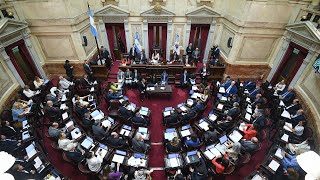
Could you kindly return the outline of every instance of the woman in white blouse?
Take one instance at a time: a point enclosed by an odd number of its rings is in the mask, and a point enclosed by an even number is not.
[[[76,147],[78,143],[76,142],[73,141],[75,140],[71,140],[67,138],[65,133],[61,132],[59,136],[58,142],[59,148],[63,149],[64,151],[68,151],[68,147],[67,149],[68,144],[72,144],[71,143]]]
[[[26,85],[24,87],[23,94],[29,98],[32,98],[35,94],[36,96],[36,91],[32,91],[29,87],[30,86]]]
[[[101,151],[100,151],[96,157],[93,152],[89,152],[85,154],[86,162],[87,160],[88,168],[91,170],[89,171],[95,172],[99,172],[99,171],[101,167],[101,165],[103,161],[103,159]]]
[[[81,97],[79,95],[75,95],[73,99],[72,100],[73,104],[77,103],[75,102],[78,101],[80,102],[81,106],[88,106],[89,104],[90,103],[86,101],[83,99],[88,98],[89,95]]]
[[[39,89],[43,84],[44,82],[45,81],[37,76],[35,76],[35,80],[33,82],[36,89]]]
[[[281,82],[280,80],[279,84],[278,82],[274,88],[277,93],[280,92],[281,92],[285,89],[286,85],[283,79]]]

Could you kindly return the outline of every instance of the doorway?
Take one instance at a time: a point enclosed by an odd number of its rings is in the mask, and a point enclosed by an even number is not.
[[[107,23],[105,24],[107,36],[111,53],[113,59],[118,60],[120,60],[122,54],[127,52],[125,35],[124,24],[122,23]]]
[[[191,28],[190,32],[189,43],[192,43],[194,49],[197,48],[200,50],[200,60],[201,62],[204,56],[204,52],[206,48],[207,38],[208,40],[208,35],[210,27],[210,25],[208,24],[191,24]]]
[[[307,55],[308,54],[308,50],[296,44],[291,42],[287,50],[285,55],[282,60],[282,61],[277,70],[271,81],[273,85],[281,81],[282,80],[284,80],[287,85],[289,85],[296,74]]]
[[[10,45],[5,48],[5,50],[13,64],[19,75],[25,84],[29,84],[29,82],[33,81],[35,77],[36,76],[41,77],[29,53],[27,49],[23,40],[21,40],[17,42]]]
[[[156,49],[160,51],[160,57],[163,57],[161,58],[166,59],[166,55],[167,31],[167,24],[159,23],[149,23],[148,25],[148,29],[149,47],[149,57],[151,57],[154,49]]]

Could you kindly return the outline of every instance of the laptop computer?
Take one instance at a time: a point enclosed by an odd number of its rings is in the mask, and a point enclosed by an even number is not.
[[[228,139],[229,138],[225,135],[223,135],[223,136],[219,138],[220,144],[224,144]]]

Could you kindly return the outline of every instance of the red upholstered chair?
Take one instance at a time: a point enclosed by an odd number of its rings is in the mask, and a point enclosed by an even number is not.
[[[108,109],[109,112],[108,115],[113,118],[118,118],[119,116],[118,110],[120,106],[120,104],[119,100],[110,100],[110,105]]]

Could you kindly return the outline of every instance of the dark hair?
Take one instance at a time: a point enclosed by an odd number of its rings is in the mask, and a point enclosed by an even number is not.
[[[198,138],[196,134],[191,134],[190,139],[191,137],[191,140],[195,142],[195,140],[196,142]]]
[[[65,60],[65,63],[69,63],[70,61],[69,60]]]
[[[185,180],[184,176],[181,174],[177,174],[174,179],[175,180]]]
[[[221,165],[225,167],[225,168],[228,167],[229,163],[229,160],[223,157],[221,163]]]
[[[87,160],[88,159],[92,158],[93,154],[92,156],[92,152],[85,152],[84,156]]]

